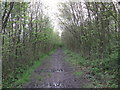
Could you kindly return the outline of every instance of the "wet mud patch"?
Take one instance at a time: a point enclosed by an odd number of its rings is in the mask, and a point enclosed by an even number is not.
[[[81,71],[79,71],[75,68],[71,66],[68,62],[65,62],[64,57],[64,55],[63,50],[59,49],[58,48],[57,52],[56,52],[47,59],[49,60],[44,60],[46,61],[42,64],[43,65],[39,67],[35,70],[34,71],[32,75],[31,74],[30,82],[26,83],[28,84],[23,85],[23,88],[83,88],[86,83],[88,83],[88,82],[84,76],[83,78],[84,74],[78,73]],[[76,72],[75,74],[79,76],[80,77],[76,77],[74,74],[74,72]]]

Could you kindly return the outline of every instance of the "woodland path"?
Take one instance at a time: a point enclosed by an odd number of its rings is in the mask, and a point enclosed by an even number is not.
[[[72,67],[69,63],[64,60],[65,55],[64,54],[62,49],[58,49],[57,51],[46,60],[43,62],[42,66],[38,67],[33,73],[31,76],[30,80],[31,81],[24,85],[23,84],[23,88],[83,88],[85,84],[86,85],[89,81],[85,78],[85,75],[79,76],[81,77],[76,77],[73,73],[75,70],[76,69]]]

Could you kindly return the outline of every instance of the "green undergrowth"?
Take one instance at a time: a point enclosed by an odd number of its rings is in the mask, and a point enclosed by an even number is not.
[[[21,71],[18,71],[22,73],[15,76],[17,76],[17,80],[16,78],[14,78],[15,73],[14,75],[15,72],[14,72],[10,75],[12,79],[8,80],[2,84],[5,84],[3,85],[4,87],[2,88],[19,88],[24,84],[28,82],[29,82],[31,74],[32,74],[35,69],[41,65],[43,64],[41,63],[56,51],[56,49],[53,50],[52,50],[49,52],[45,54],[41,55],[40,55],[39,59],[34,61],[34,63],[30,66],[31,65],[27,66],[27,65],[24,67],[19,67],[21,68],[17,69]],[[40,80],[42,80],[41,76],[39,79]]]
[[[110,56],[109,58],[99,59],[92,60],[86,59],[79,54],[71,51],[67,49],[64,49],[64,52],[66,56],[67,56],[65,60],[73,64],[74,65],[78,65],[83,66],[88,68],[89,74],[88,76],[93,83],[94,87],[102,88],[100,87],[109,88],[116,88],[118,87],[117,82],[118,81],[117,78],[118,78],[117,75],[118,74],[117,69],[118,71],[117,66],[117,55],[116,53],[111,55]],[[76,74],[79,74],[77,71]]]
[[[74,72],[74,75],[79,76],[80,76],[84,73],[82,72]]]

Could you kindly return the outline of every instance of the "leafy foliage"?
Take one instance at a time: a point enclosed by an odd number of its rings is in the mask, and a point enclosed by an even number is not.
[[[68,60],[73,63],[82,65],[88,67],[90,66],[91,68],[90,67],[91,74],[97,77],[97,79],[101,79],[104,81],[105,79],[105,87],[110,87],[113,85],[111,84],[107,85],[106,83],[110,81],[114,84],[113,87],[117,87],[118,81],[118,63],[119,41],[119,33],[118,35],[120,28],[119,18],[120,13],[118,8],[115,7],[117,7],[115,3],[111,2],[107,3],[109,2],[102,3],[104,2],[75,2],[69,1],[66,3],[62,3],[60,6],[60,24],[63,30],[62,36],[62,40],[65,47],[70,50],[75,52],[76,53],[80,54],[80,56],[76,56],[78,55],[71,53],[73,52],[66,52],[72,57]],[[113,76],[114,78],[111,77]]]
[[[15,84],[20,84],[25,82],[28,80],[30,72],[34,69],[28,70],[30,66],[31,66],[36,62],[40,64],[41,63],[40,59],[42,58],[44,54],[46,54],[50,51],[56,48],[57,48],[59,42],[59,38],[56,32],[53,31],[53,28],[51,24],[50,25],[51,22],[48,17],[49,16],[44,15],[43,10],[43,6],[41,2],[36,3],[18,2],[13,2],[15,3],[11,5],[14,7],[10,8],[11,2],[2,2],[3,14],[3,21],[4,21],[4,17],[7,21],[3,22],[5,23],[6,27],[3,27],[2,32],[2,53],[3,59],[2,57],[3,63],[3,88],[10,87],[14,87],[18,86]],[[9,18],[5,18],[7,15],[8,14],[9,14]],[[19,78],[24,77],[21,79]],[[10,9],[10,13],[7,12],[9,12]],[[29,70],[28,71],[28,72],[25,71]]]

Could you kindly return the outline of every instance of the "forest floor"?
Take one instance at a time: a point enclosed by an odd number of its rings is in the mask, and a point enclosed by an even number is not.
[[[73,66],[68,62],[64,60],[64,57],[66,57],[62,49],[58,49],[56,52],[43,62],[43,64],[35,70],[34,71],[31,76],[29,82],[23,85],[22,87],[25,88],[84,88],[90,85],[91,82],[90,81],[86,76],[85,70],[86,71],[84,67],[78,66],[80,67],[74,66]]]

